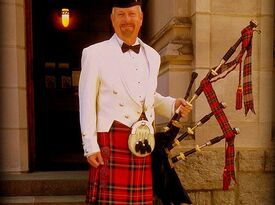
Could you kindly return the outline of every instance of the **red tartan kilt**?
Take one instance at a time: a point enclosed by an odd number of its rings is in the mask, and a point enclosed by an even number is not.
[[[111,132],[104,132],[98,133],[98,141],[101,151],[102,156],[104,161],[104,165],[97,168],[90,167],[88,187],[86,198],[86,203],[93,203],[103,205],[107,204],[118,205],[124,205],[128,204],[135,205],[153,205],[152,177],[151,162],[151,155],[144,157],[135,157],[130,151],[128,147],[128,139],[131,129],[123,124],[116,122],[115,121],[110,131]]]

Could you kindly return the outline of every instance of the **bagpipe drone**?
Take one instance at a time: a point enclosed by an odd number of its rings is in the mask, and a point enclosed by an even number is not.
[[[153,187],[155,195],[162,201],[163,205],[179,205],[182,203],[192,204],[191,200],[181,183],[174,168],[174,163],[186,159],[186,157],[198,151],[207,146],[215,144],[225,138],[225,164],[223,174],[223,189],[228,190],[231,179],[235,180],[234,159],[235,159],[234,140],[236,135],[240,133],[239,128],[232,128],[223,110],[226,106],[224,102],[219,102],[216,94],[212,86],[212,83],[224,78],[239,65],[240,70],[239,75],[239,83],[236,95],[236,109],[242,109],[242,98],[244,98],[245,115],[250,110],[255,113],[254,109],[252,91],[251,72],[252,42],[253,32],[257,25],[255,21],[251,20],[249,24],[241,32],[241,36],[237,41],[225,54],[217,67],[212,68],[202,80],[191,99],[188,101],[191,88],[198,74],[193,71],[190,82],[184,98],[190,104],[199,97],[203,91],[212,111],[199,120],[192,128],[188,128],[184,133],[178,136],[181,126],[179,121],[181,117],[180,112],[180,106],[176,111],[163,132],[157,132],[155,135],[155,147],[152,153],[153,177]],[[206,123],[214,115],[224,135],[215,137],[204,144],[185,152],[181,152],[173,157],[170,151],[179,144],[184,139],[188,136],[193,135],[196,128]],[[239,53],[234,60],[227,62],[232,56],[241,43],[241,48]],[[243,86],[241,86],[241,81],[242,59],[245,52],[246,52],[243,69]]]

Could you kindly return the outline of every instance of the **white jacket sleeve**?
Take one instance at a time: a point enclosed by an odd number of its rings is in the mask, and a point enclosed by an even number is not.
[[[82,141],[84,152],[84,156],[87,156],[100,150],[97,141],[97,135],[96,126],[97,122],[96,109],[96,105],[97,97],[99,86],[99,74],[98,69],[96,65],[96,60],[94,59],[92,49],[88,50],[89,49],[84,49],[82,53],[81,64],[81,68],[82,68],[80,76],[79,85],[79,101],[80,123],[82,137]]]
[[[158,114],[162,116],[170,119],[173,116],[174,112],[174,107],[176,99],[169,96],[165,97],[156,92],[154,97],[155,99],[154,107],[157,114]]]

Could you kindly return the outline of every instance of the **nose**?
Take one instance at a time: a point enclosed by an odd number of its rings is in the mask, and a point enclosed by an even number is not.
[[[130,20],[130,16],[127,14],[126,13],[124,20],[126,21],[124,22],[129,22]]]

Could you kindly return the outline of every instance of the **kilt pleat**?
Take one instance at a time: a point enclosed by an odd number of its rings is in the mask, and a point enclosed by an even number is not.
[[[88,203],[100,205],[153,205],[152,177],[151,160],[151,155],[144,157],[137,157],[131,153],[128,147],[128,139],[131,129],[128,127],[120,123],[115,121],[112,126],[109,132],[102,132],[98,133],[98,141],[101,151],[102,156],[105,164],[97,168],[90,167],[89,174],[88,188],[86,196],[86,202]]]

